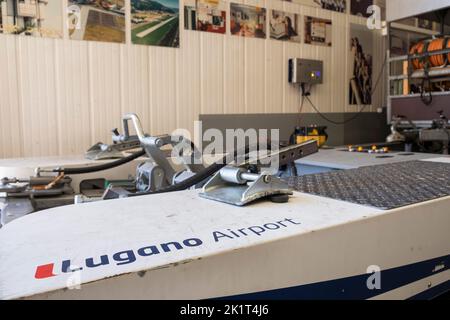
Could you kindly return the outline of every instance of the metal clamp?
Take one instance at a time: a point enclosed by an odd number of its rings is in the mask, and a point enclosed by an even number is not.
[[[204,186],[200,196],[204,198],[217,201],[239,206],[243,206],[252,202],[258,199],[269,197],[276,202],[286,202],[293,193],[287,182],[274,175],[262,173],[259,165],[247,162],[238,166],[228,166],[222,169],[213,176]],[[285,165],[293,162],[301,158],[317,152],[318,148],[316,141],[307,141],[305,143],[281,149],[277,152],[272,153],[267,157],[278,157],[279,166]]]
[[[258,199],[278,195],[292,195],[293,193],[286,182],[275,176],[255,174],[246,171],[242,168],[226,167],[221,170],[203,187],[203,192],[199,194],[201,197],[226,203],[239,206],[243,206]]]

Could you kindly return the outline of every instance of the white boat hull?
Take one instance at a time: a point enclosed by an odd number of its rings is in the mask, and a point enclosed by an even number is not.
[[[14,221],[0,231],[1,254],[0,277],[0,298],[5,299],[25,298],[38,299],[207,299],[211,298],[278,299],[407,299],[425,293],[433,294],[433,289],[443,292],[449,284],[450,246],[450,197],[390,211],[384,211],[314,196],[296,193],[288,204],[259,203],[243,209],[199,198],[196,191],[183,192],[117,200],[52,209]],[[83,267],[81,271],[63,273],[61,265],[68,259],[74,265]],[[162,243],[179,242],[183,248],[178,249],[172,244],[168,253],[163,250]],[[101,256],[107,256],[108,264],[92,267],[101,261]],[[158,247],[159,254],[151,254],[150,246]],[[374,266],[379,266],[381,273],[372,273]],[[44,266],[38,276],[39,266]],[[91,266],[86,265],[90,257]]]

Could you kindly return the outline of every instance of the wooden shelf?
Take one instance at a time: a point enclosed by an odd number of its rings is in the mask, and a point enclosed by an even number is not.
[[[389,26],[393,29],[399,30],[412,32],[414,33],[427,35],[432,36],[439,35],[439,32],[437,31],[430,30],[408,25],[392,22]]]
[[[394,99],[398,99],[415,98],[420,98],[421,96],[421,94],[409,94],[407,95],[389,95],[388,98]],[[443,92],[439,91],[435,91],[437,92],[431,92],[433,96],[443,96],[450,95],[450,91]],[[427,94],[429,93],[425,93],[425,95]]]

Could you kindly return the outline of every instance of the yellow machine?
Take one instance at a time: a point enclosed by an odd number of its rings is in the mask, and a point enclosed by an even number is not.
[[[317,141],[319,148],[324,146],[328,139],[328,135],[326,132],[327,127],[314,125],[304,127],[296,127],[294,132],[291,137],[291,144],[299,144],[303,143],[307,141],[313,140]]]

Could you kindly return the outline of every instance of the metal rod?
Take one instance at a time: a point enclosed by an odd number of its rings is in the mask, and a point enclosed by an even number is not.
[[[133,124],[138,137],[140,141],[144,140],[146,136],[145,135],[139,118],[135,113],[130,113],[123,116],[123,120],[124,126],[125,135],[128,139],[129,135],[129,134],[127,122],[131,120]]]
[[[428,76],[433,77],[439,76],[443,76],[450,75],[450,67],[443,68],[437,67],[439,68],[432,68],[428,70]],[[421,78],[426,76],[424,70],[416,70],[411,74],[411,78]]]
[[[252,173],[241,173],[240,176],[243,179],[249,181],[256,181],[259,177],[260,175]]]
[[[408,56],[408,60],[417,59],[431,56],[438,55],[446,54],[450,53],[450,48],[447,48],[445,49],[433,51],[428,51],[424,53],[409,55]]]

